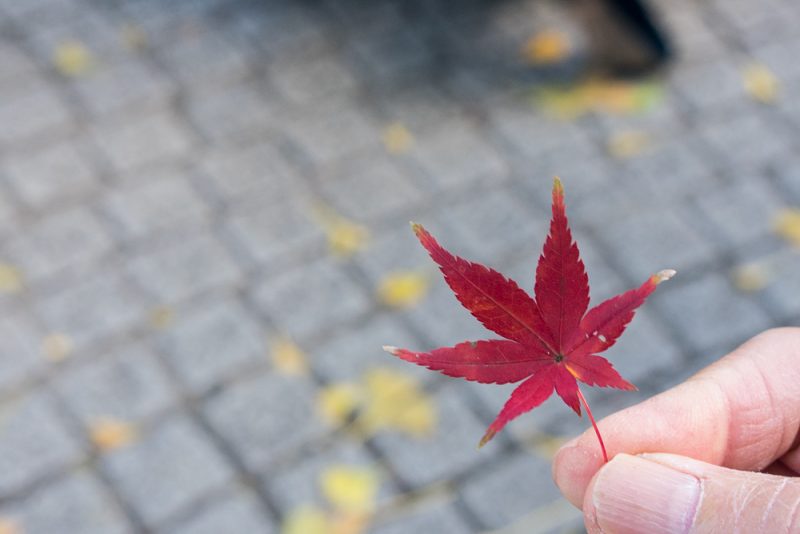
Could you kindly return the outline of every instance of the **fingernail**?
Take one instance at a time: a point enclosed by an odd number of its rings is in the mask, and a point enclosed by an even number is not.
[[[632,456],[619,454],[603,468],[595,481],[592,496],[596,523],[601,531],[608,534],[646,533],[659,534],[688,532],[693,523],[700,496],[700,481],[692,476],[657,463]]]

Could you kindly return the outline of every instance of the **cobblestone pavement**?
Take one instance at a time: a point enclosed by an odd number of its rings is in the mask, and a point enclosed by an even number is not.
[[[555,400],[517,421],[480,452],[475,446],[509,389],[453,381],[393,360],[379,349],[385,342],[423,349],[487,334],[459,307],[408,230],[407,220],[422,221],[452,250],[494,266],[530,287],[534,263],[546,230],[551,175],[564,177],[568,205],[597,300],[637,283],[653,271],[674,266],[680,274],[651,299],[609,356],[641,393],[590,392],[597,412],[607,414],[671,386],[765,327],[796,323],[800,317],[800,255],[774,231],[775,218],[800,204],[800,100],[800,4],[793,0],[672,0],[663,13],[681,52],[654,105],[639,113],[595,111],[557,119],[531,93],[535,81],[570,76],[570,67],[518,69],[519,45],[540,30],[555,28],[575,41],[577,29],[557,2],[460,2],[456,13],[436,1],[122,0],[1,0],[0,5],[0,435],[0,533],[223,532],[296,533],[338,524],[339,532],[569,532],[583,529],[579,514],[561,499],[550,478],[549,459],[555,444],[587,426]],[[375,297],[382,283],[406,298],[430,276],[430,287],[420,302],[398,310]],[[400,403],[386,398],[386,384],[404,384]],[[386,276],[404,269],[408,279]],[[329,240],[344,254],[331,255]],[[396,411],[404,403],[414,417]]]

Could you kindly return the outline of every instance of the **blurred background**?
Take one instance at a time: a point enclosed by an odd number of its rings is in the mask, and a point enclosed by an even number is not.
[[[593,50],[568,1],[237,0],[4,0],[0,2],[0,501],[0,534],[121,532],[338,534],[582,532],[581,514],[561,499],[550,477],[550,458],[560,443],[588,427],[556,399],[520,418],[480,451],[475,446],[511,389],[452,380],[399,361],[380,351],[383,343],[421,350],[491,335],[460,307],[407,227],[410,219],[423,223],[452,251],[494,267],[532,291],[535,264],[547,229],[551,176],[559,173],[596,302],[669,267],[680,274],[652,298],[608,356],[639,393],[588,390],[596,416],[623,408],[679,382],[760,330],[800,319],[800,99],[800,4],[792,0],[673,0],[654,5],[677,55],[660,76],[615,81],[587,75]]]

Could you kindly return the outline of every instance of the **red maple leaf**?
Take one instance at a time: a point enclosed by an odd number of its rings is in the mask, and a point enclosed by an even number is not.
[[[387,346],[383,349],[402,359],[448,375],[478,382],[504,384],[524,380],[514,391],[481,440],[482,447],[511,420],[543,403],[554,391],[580,416],[582,402],[596,433],[606,462],[606,450],[591,411],[578,386],[578,381],[590,385],[635,391],[636,387],[624,380],[606,359],[597,355],[613,345],[633,318],[635,311],[655,289],[657,285],[673,276],[675,270],[663,270],[652,276],[639,287],[611,298],[589,310],[589,282],[577,245],[573,240],[566,216],[563,189],[560,180],[555,178],[552,193],[552,216],[549,232],[536,270],[534,299],[514,282],[496,271],[477,263],[472,263],[448,252],[419,224],[411,224],[415,234],[437,264],[458,299],[485,327],[506,339],[469,341],[423,353]]]

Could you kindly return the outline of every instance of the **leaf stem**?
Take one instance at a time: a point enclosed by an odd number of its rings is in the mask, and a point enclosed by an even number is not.
[[[594,429],[600,445],[605,463],[608,463],[608,458],[604,443],[588,403],[578,387],[577,392],[578,396],[584,407]]]

